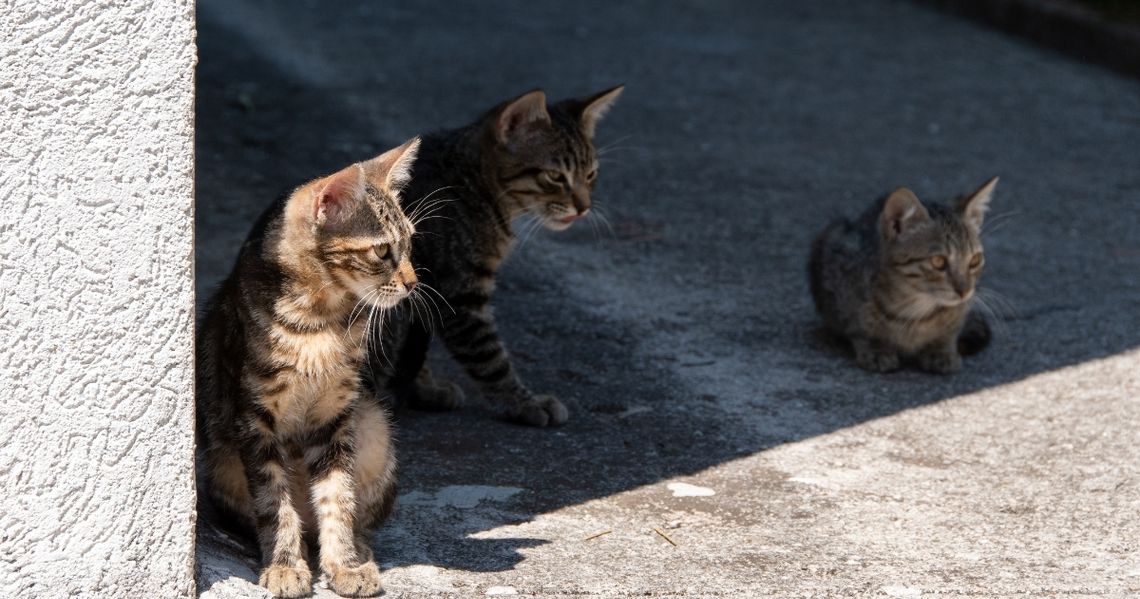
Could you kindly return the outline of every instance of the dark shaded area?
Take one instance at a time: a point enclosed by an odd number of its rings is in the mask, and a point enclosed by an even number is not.
[[[1129,1],[1105,0],[919,0],[920,3],[932,6],[946,12],[967,18],[1027,39],[1080,60],[1102,65],[1126,75],[1140,78],[1140,5]]]
[[[597,199],[612,221],[614,234],[597,236],[587,226],[530,241],[519,248],[505,272],[494,302],[503,335],[530,387],[564,398],[572,413],[569,425],[553,431],[518,427],[496,419],[469,390],[469,408],[446,415],[401,411],[397,423],[404,489],[485,484],[523,488],[501,522],[442,521],[415,533],[430,555],[385,546],[385,564],[428,563],[472,572],[510,569],[535,539],[476,539],[469,533],[706,468],[779,445],[1061,367],[1119,353],[1140,344],[1138,172],[1132,151],[1140,133],[1134,102],[1089,87],[1067,86],[1065,69],[1005,63],[998,48],[991,63],[978,65],[922,33],[901,34],[880,16],[909,9],[890,4],[872,11],[845,3],[720,2],[703,5],[642,3],[531,7],[512,3],[474,3],[448,6],[286,3],[259,8],[217,1],[202,1],[199,11],[197,266],[199,302],[229,266],[252,219],[283,188],[373,155],[425,129],[462,124],[503,98],[540,85],[555,99],[626,82],[626,94],[599,129],[599,145],[615,145],[603,162]],[[855,213],[885,190],[907,183],[923,197],[947,197],[975,187],[993,174],[1002,174],[987,239],[987,283],[1011,303],[993,347],[967,361],[963,375],[939,378],[911,371],[885,376],[867,374],[819,337],[804,274],[809,239],[834,215]],[[839,28],[855,28],[860,46],[832,47],[825,42]],[[1030,70],[1025,79],[1005,78],[1004,73]],[[960,43],[990,43],[979,34]]]

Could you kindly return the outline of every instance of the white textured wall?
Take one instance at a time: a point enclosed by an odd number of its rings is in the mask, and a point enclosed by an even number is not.
[[[193,594],[192,371],[192,217],[194,20],[192,0],[48,1],[0,0],[0,427],[0,597],[179,597]]]

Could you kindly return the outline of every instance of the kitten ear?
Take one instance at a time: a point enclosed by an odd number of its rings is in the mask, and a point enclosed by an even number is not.
[[[973,193],[961,199],[957,205],[957,209],[967,223],[976,231],[980,231],[991,198],[999,178],[995,176],[989,180]]]
[[[597,122],[601,120],[607,113],[624,89],[624,84],[590,96],[565,102],[568,110],[579,118],[581,129],[587,138],[593,138]]]
[[[885,238],[894,239],[916,224],[929,219],[929,213],[912,191],[906,188],[899,188],[890,194],[884,202],[882,212],[880,216],[880,230]]]
[[[411,179],[412,167],[416,159],[421,141],[419,137],[414,137],[403,144],[363,163],[364,170],[384,189],[393,194],[398,194]]]
[[[549,125],[550,119],[546,106],[546,100],[545,93],[541,90],[534,90],[523,95],[508,103],[500,110],[496,121],[495,136],[500,143],[505,145],[525,134],[536,126],[543,125]]]
[[[319,181],[313,190],[313,207],[312,212],[315,225],[319,227],[336,226],[348,220],[364,193],[365,182],[363,170],[355,164]]]

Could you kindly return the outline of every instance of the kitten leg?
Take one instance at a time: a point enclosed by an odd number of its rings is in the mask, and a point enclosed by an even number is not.
[[[851,340],[855,351],[857,364],[868,371],[884,373],[896,370],[900,367],[900,360],[897,350],[886,343],[879,340],[863,337],[856,337]]]
[[[253,504],[239,450],[229,442],[218,440],[212,440],[204,444],[202,466],[204,470],[205,479],[203,489],[214,511],[212,518],[219,527],[236,536],[256,540]]]
[[[465,396],[459,385],[451,381],[438,379],[434,377],[429,367],[425,365],[420,370],[413,384],[415,405],[419,409],[441,411],[454,410],[463,406],[465,402]]]
[[[382,407],[372,402],[366,402],[357,407],[355,439],[356,459],[353,470],[357,492],[357,508],[356,525],[358,530],[365,530],[378,524],[388,516],[392,509],[395,497],[397,463],[395,458],[389,417]]]
[[[409,325],[403,345],[400,350],[397,373],[392,385],[393,391],[401,401],[412,408],[431,411],[444,411],[457,409],[464,404],[464,394],[458,385],[449,381],[435,379],[425,362],[431,339],[431,334],[420,322]]]
[[[356,445],[356,402],[351,402],[348,407],[310,437],[305,453],[305,461],[311,474],[311,498],[317,521],[321,570],[327,574],[331,589],[341,596],[374,596],[380,592],[381,585],[378,567],[372,560],[362,561],[356,549],[356,520],[357,500],[354,474]]]
[[[379,406],[371,401],[358,407],[355,438],[356,460],[353,472],[357,491],[355,527],[355,545],[358,557],[363,562],[372,561],[372,551],[369,543],[370,529],[382,522],[391,512],[395,503],[397,466],[391,441],[392,437],[388,414]]]
[[[242,461],[247,474],[263,565],[258,582],[275,596],[291,598],[305,596],[311,592],[311,573],[305,560],[307,551],[303,540],[302,519],[294,507],[286,453],[265,423],[259,421],[247,427],[253,432],[243,445]]]
[[[535,395],[525,387],[517,375],[497,334],[489,307],[483,302],[465,306],[461,298],[452,302],[455,313],[447,316],[444,325],[443,340],[453,357],[462,364],[466,371],[480,386],[482,392],[492,402],[505,408],[508,416],[525,424],[538,427],[563,424],[569,416],[564,405],[551,395]]]
[[[951,374],[960,371],[962,366],[962,360],[957,348],[957,334],[936,341],[925,348],[918,354],[917,359],[919,367],[926,371],[939,374]]]

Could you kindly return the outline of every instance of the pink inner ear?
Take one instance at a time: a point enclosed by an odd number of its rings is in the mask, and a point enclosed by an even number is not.
[[[524,95],[512,102],[499,116],[497,136],[501,142],[507,142],[541,122],[549,122],[549,117],[546,110],[545,95],[540,91],[536,91]]]
[[[898,217],[895,217],[891,219],[890,223],[893,234],[896,237],[902,233],[902,219]]]
[[[501,124],[500,131],[500,135],[504,140],[508,140],[514,137],[526,121],[526,114],[519,112],[513,112],[506,115]]]
[[[504,127],[504,137],[508,140],[518,138],[530,129],[534,121],[530,119],[529,115],[520,113],[515,113],[509,117]]]
[[[317,194],[316,202],[314,204],[314,218],[318,220],[323,211],[326,223],[338,222],[346,216],[357,199],[360,185],[360,176],[357,168],[353,166],[332,176],[325,185]]]
[[[516,112],[509,115],[504,128],[508,134],[512,133],[526,122],[526,115],[520,112]]]

